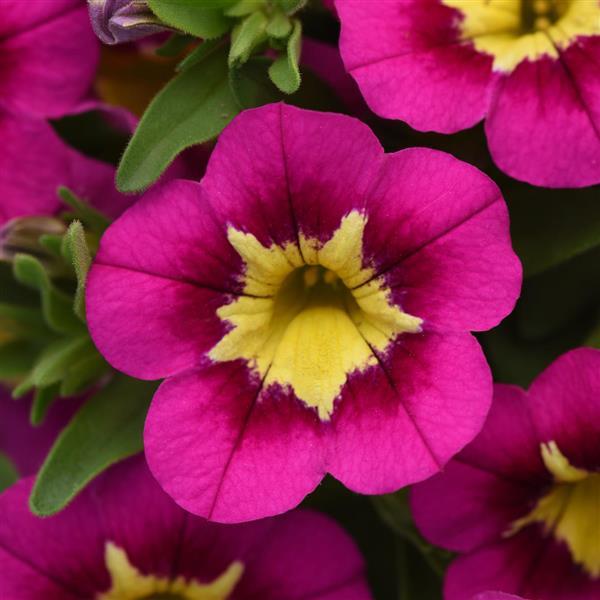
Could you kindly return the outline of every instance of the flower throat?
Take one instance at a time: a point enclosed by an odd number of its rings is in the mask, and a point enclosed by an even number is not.
[[[569,7],[570,0],[521,0],[521,13],[522,33],[529,33],[537,31],[544,31],[560,20],[567,11]]]

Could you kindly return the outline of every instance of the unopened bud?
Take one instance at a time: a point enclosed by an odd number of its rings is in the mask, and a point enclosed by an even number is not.
[[[88,0],[89,12],[93,29],[102,42],[110,45],[129,42],[163,31],[167,29],[148,7],[146,0]]]
[[[57,218],[48,216],[27,216],[13,219],[4,224],[0,229],[0,260],[11,262],[16,254],[29,254],[45,262],[53,262],[54,256],[40,242],[40,238],[45,235],[56,236],[61,236],[65,234],[67,228],[63,221]]]

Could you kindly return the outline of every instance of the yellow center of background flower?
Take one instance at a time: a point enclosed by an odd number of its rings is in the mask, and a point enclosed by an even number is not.
[[[240,562],[233,562],[226,571],[211,583],[200,583],[194,580],[187,580],[180,576],[173,579],[151,575],[142,574],[138,569],[131,564],[125,551],[109,541],[106,545],[105,556],[106,566],[111,578],[111,586],[110,590],[97,596],[97,600],[228,600],[242,576],[244,568]]]
[[[553,476],[555,484],[537,503],[533,510],[526,516],[514,523],[507,535],[512,535],[528,525],[541,522],[547,532],[566,544],[574,562],[580,565],[592,578],[600,577],[600,474],[573,467],[559,449],[555,442],[541,445],[542,457],[547,469]]]
[[[600,35],[600,2],[596,0],[442,0],[443,4],[459,10],[462,14],[463,18],[459,24],[462,39],[473,43],[478,51],[492,55],[494,59],[493,67],[495,71],[510,72],[525,59],[534,60],[544,56],[558,58],[560,50],[565,48],[580,36]]]
[[[355,210],[342,219],[340,226],[326,243],[300,235],[297,243],[265,247],[252,235],[229,227],[228,238],[245,263],[244,294],[218,310],[217,315],[233,327],[210,352],[209,357],[216,361],[246,359],[263,380],[264,387],[275,384],[290,388],[305,405],[316,410],[321,420],[328,420],[334,411],[334,402],[351,372],[364,370],[377,363],[377,354],[385,351],[389,344],[401,333],[420,331],[422,320],[407,314],[391,302],[390,293],[382,277],[377,277],[373,269],[363,266],[363,239],[366,217]]]

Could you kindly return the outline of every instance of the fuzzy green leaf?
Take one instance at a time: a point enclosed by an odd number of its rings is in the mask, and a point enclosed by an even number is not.
[[[84,323],[86,319],[85,312],[85,285],[88,271],[91,264],[91,255],[87,243],[84,230],[80,221],[73,221],[64,237],[64,242],[77,277],[77,287],[74,302],[74,310],[76,314]]]
[[[217,136],[239,111],[237,104],[228,84],[227,49],[223,47],[214,51],[198,63],[178,75],[155,97],[142,118],[137,129],[126,150],[117,173],[117,185],[122,191],[131,192],[142,190],[154,182],[181,151],[190,146],[208,141]]]
[[[288,37],[292,31],[293,27],[291,22],[287,15],[278,11],[271,16],[266,29],[267,36],[279,39],[284,39]]]
[[[30,507],[34,514],[41,516],[49,516],[61,510],[95,477],[114,463],[142,450],[142,435],[144,419],[151,399],[157,384],[132,379],[122,375],[117,375],[109,384],[86,402],[59,436],[40,470],[30,498]]]
[[[254,12],[245,19],[239,26],[235,28],[232,34],[232,41],[230,49],[228,61],[230,68],[243,64],[249,59],[252,52],[256,47],[267,39],[266,32],[266,28],[268,24],[268,17],[262,12]]]
[[[59,391],[59,386],[57,384],[43,388],[38,388],[34,396],[30,414],[30,421],[32,425],[37,426],[43,423],[49,408],[53,401],[58,397]]]
[[[301,84],[301,76],[299,68],[299,62],[301,50],[302,32],[302,27],[299,20],[294,20],[294,27],[287,44],[286,53],[278,57],[269,69],[269,75],[274,84],[283,92],[287,94],[292,94],[298,90]]]
[[[217,38],[227,32],[232,27],[233,21],[225,15],[225,11],[233,4],[233,0],[148,0],[148,4],[152,11],[165,23],[185,33],[205,39]]]
[[[52,283],[41,262],[32,256],[23,254],[19,254],[14,257],[13,271],[17,281],[40,292],[43,314],[46,322],[51,329],[59,333],[73,333],[80,332],[84,327],[74,312],[72,302],[68,295],[57,289]]]
[[[60,200],[72,209],[75,217],[83,222],[88,228],[96,233],[101,234],[107,229],[110,224],[110,220],[104,215],[98,211],[86,202],[78,197],[66,187],[61,187],[57,190]]]

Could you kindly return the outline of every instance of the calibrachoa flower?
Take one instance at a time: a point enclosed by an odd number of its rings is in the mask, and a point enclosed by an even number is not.
[[[78,399],[62,399],[53,406],[42,426],[32,427],[29,421],[30,401],[26,399],[14,400],[7,389],[0,387],[0,453],[6,455],[15,466],[20,476],[26,476],[35,473],[42,463],[56,438],[80,404]]]
[[[167,599],[172,600],[239,600],[260,598],[266,600],[369,600],[362,559],[350,538],[330,519],[313,512],[297,511],[278,518],[233,527],[213,524],[188,514],[175,505],[153,480],[140,458],[133,458],[113,468],[98,479],[64,511],[54,517],[39,519],[29,512],[27,501],[32,479],[23,480],[0,496],[0,563],[0,597],[12,600],[74,600],[78,598],[113,600]]]
[[[0,106],[11,111],[40,117],[58,117],[72,111],[88,91],[94,77],[99,51],[98,44],[90,25],[85,3],[81,0],[59,0],[43,1],[1,0],[0,5]]]
[[[342,27],[340,47],[347,68],[357,81],[370,107],[381,116],[405,120],[414,128],[449,133],[470,127],[484,118],[489,147],[496,164],[511,176],[538,185],[550,187],[578,187],[600,183],[600,2],[596,0],[387,0],[383,1],[335,0]]]
[[[0,111],[0,139],[4,140],[0,157],[0,226],[13,218],[34,215],[52,215],[67,208],[57,197],[57,188],[65,186],[107,216],[114,219],[136,199],[119,194],[114,187],[115,168],[105,163],[84,156],[68,146],[57,136],[52,127],[43,121],[9,115]]]
[[[244,112],[221,134],[202,182],[178,181],[151,191],[107,230],[88,279],[87,304],[90,332],[101,353],[117,368],[137,378],[168,378],[155,395],[145,427],[145,449],[150,468],[161,484],[184,508],[218,521],[242,521],[282,512],[296,505],[329,472],[358,493],[384,493],[433,475],[480,430],[491,400],[490,372],[480,348],[468,331],[491,328],[512,309],[521,283],[520,263],[511,249],[506,206],[495,184],[476,169],[436,150],[414,149],[386,155],[370,129],[347,116],[306,111],[280,104]]]
[[[525,600],[520,597],[511,594],[507,594],[500,592],[484,592],[473,597],[472,600]]]
[[[498,385],[490,415],[480,435],[446,467],[445,472],[414,488],[411,502],[417,524],[429,541],[464,554],[450,566],[445,583],[445,599],[450,600],[469,599],[476,591],[498,589],[537,600],[591,600],[600,597],[600,423],[600,350],[578,349],[565,354],[539,376],[527,392],[512,386]]]

